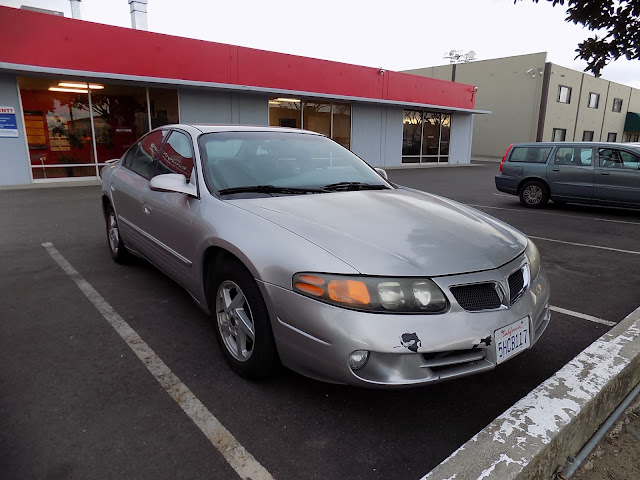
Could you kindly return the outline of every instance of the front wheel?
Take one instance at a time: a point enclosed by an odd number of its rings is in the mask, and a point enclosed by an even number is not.
[[[233,370],[243,377],[257,379],[269,376],[276,372],[279,365],[279,361],[267,310],[258,286],[250,273],[238,262],[225,261],[213,274],[209,292],[216,296],[212,299],[213,315],[216,325],[216,335],[226,360]]]
[[[528,181],[521,189],[519,195],[520,201],[525,207],[532,208],[541,208],[549,201],[549,195],[545,185],[538,181]]]

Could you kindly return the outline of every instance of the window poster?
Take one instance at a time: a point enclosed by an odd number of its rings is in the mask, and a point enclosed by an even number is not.
[[[15,109],[13,107],[5,106],[0,106],[0,137],[5,137],[14,138],[18,137],[18,133],[16,117]]]

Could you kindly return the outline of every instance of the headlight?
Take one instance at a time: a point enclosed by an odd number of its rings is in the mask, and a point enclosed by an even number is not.
[[[386,312],[424,314],[440,313],[446,310],[448,306],[446,298],[441,290],[432,280],[425,278],[394,278],[336,275],[320,273],[298,273],[293,276],[293,289],[297,292],[329,304],[357,310],[383,313]]]
[[[539,252],[537,248],[534,243],[529,239],[527,246],[525,250],[525,254],[530,264],[530,268],[531,282],[536,278],[540,270],[541,261]]]

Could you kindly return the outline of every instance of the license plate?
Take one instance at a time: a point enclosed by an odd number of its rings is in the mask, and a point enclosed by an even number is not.
[[[529,319],[526,317],[499,329],[494,332],[494,336],[496,348],[497,365],[501,363],[530,347],[530,336]]]

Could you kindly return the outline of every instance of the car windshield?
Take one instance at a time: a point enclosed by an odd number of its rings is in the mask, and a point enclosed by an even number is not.
[[[316,193],[328,191],[392,188],[371,167],[351,152],[328,138],[310,134],[291,132],[280,132],[250,131],[246,132],[221,132],[202,135],[199,141],[205,180],[210,190],[223,194],[246,192],[291,194],[300,193]]]

